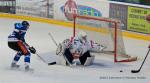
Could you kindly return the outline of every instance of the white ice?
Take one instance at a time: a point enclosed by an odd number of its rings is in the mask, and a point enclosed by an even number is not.
[[[15,22],[20,22],[21,20],[12,19],[0,18],[0,83],[93,83],[110,83],[114,82],[123,83],[141,83],[141,82],[145,83],[149,83],[150,79],[150,55],[147,59],[140,73],[132,74],[131,71],[133,69],[138,69],[144,58],[148,49],[147,47],[150,42],[148,41],[140,40],[129,38],[124,37],[124,39],[126,50],[128,54],[134,55],[139,57],[138,61],[134,62],[124,63],[114,63],[113,61],[113,57],[106,56],[100,55],[96,56],[96,61],[95,59],[94,65],[87,67],[74,67],[72,68],[64,66],[59,65],[55,65],[49,66],[41,61],[36,55],[32,55],[31,60],[31,66],[34,70],[34,72],[33,73],[29,72],[25,72],[21,70],[11,70],[10,67],[11,62],[15,54],[15,52],[8,47],[7,42],[7,38],[9,34],[13,31]],[[57,42],[60,42],[66,38],[67,38],[71,37],[72,33],[72,28],[61,26],[43,23],[30,21],[30,28],[26,35],[26,40],[30,45],[35,47],[40,55],[43,56],[49,56],[48,60],[53,61],[57,60],[58,55],[56,57],[55,52],[56,46],[48,35],[49,31],[52,34]],[[19,62],[20,65],[22,70],[24,67],[23,56]],[[124,72],[120,72],[121,69]]]

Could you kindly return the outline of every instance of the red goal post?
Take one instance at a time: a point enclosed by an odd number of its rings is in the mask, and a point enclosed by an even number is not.
[[[126,53],[124,44],[122,34],[121,25],[121,21],[114,19],[101,17],[97,17],[83,16],[76,15],[74,16],[73,29],[73,36],[76,36],[80,30],[85,31],[87,34],[89,39],[91,39],[97,42],[98,43],[99,43],[106,46],[108,48],[103,52],[105,53],[109,53],[110,55],[110,51],[114,56],[114,62],[127,62],[136,61],[137,59],[137,57],[133,57],[127,54]]]

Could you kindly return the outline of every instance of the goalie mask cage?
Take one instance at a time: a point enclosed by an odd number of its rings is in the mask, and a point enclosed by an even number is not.
[[[120,29],[121,25],[121,22],[118,20],[109,18],[97,17],[81,16],[74,16],[74,20],[73,25],[74,25],[73,28],[74,26],[73,32],[73,36],[76,36],[81,30],[87,33],[87,35],[88,39],[92,40],[98,43],[107,47],[103,52],[104,53],[109,53],[110,55],[110,51],[114,56],[114,62],[127,62],[136,61],[137,59],[137,57],[131,57],[130,55],[126,54],[123,40],[121,28]]]

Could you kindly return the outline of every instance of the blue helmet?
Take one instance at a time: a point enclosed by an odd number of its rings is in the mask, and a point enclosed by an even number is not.
[[[29,25],[30,24],[26,21],[22,21],[22,23],[16,23],[14,24],[15,28],[15,29],[22,30],[27,30],[27,29]]]
[[[22,21],[22,26],[25,27],[29,26],[29,22],[27,21]]]

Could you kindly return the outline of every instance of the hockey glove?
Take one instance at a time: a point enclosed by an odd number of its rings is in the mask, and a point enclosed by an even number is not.
[[[56,50],[56,55],[62,55],[63,54],[65,49],[66,49],[63,45],[59,43]]]
[[[34,54],[36,53],[36,49],[32,46],[33,47],[29,47],[30,52]]]
[[[56,50],[56,55],[59,55],[61,53],[62,49],[62,45],[59,43]]]

